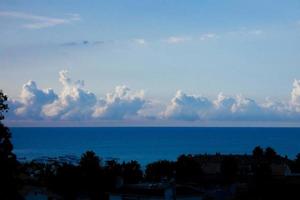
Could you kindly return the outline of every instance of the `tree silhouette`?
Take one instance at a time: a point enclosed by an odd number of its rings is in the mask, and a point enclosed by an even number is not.
[[[270,162],[274,160],[277,156],[277,155],[276,151],[272,148],[271,147],[267,147],[265,151],[265,155],[266,159]]]
[[[76,198],[80,190],[81,189],[79,184],[80,182],[80,177],[79,168],[73,165],[64,163],[62,165],[58,167],[56,171],[54,179],[50,179],[50,185],[51,189],[53,189],[65,199],[71,200]]]
[[[136,161],[130,161],[130,162],[122,164],[122,175],[124,179],[125,183],[137,183],[142,180],[143,174],[140,164]]]
[[[300,152],[298,155],[297,153],[296,160],[294,162],[295,164],[294,169],[296,173],[300,173]]]
[[[176,167],[174,162],[165,160],[161,160],[148,164],[146,167],[146,172],[145,170],[146,178],[147,180],[154,181],[162,181],[160,180],[165,179],[169,180],[174,177],[175,167]]]
[[[201,181],[203,175],[201,163],[197,162],[197,161],[193,156],[189,155],[182,155],[178,157],[176,164],[176,178],[178,182],[190,181],[194,181],[198,182]]]
[[[271,167],[272,162],[277,156],[277,154],[274,149],[273,149],[269,147],[265,149],[261,155],[261,150],[264,150],[257,146],[253,151],[253,156],[255,160],[252,164],[252,166],[254,174],[253,179],[254,177],[254,187],[253,187],[255,195],[256,195],[261,198],[266,195],[270,194],[270,192],[268,192],[270,186],[269,184],[271,180],[272,176],[272,172]]]
[[[119,177],[119,179],[120,179],[122,172],[122,168],[121,164],[120,164],[115,160],[110,160],[106,161],[106,164],[104,172],[104,177],[105,185],[107,190],[111,191],[115,189],[116,183]]]
[[[9,129],[1,122],[4,118],[4,113],[8,112],[8,106],[6,102],[7,100],[7,96],[0,89],[0,199],[16,199],[18,195],[17,194],[17,184],[18,186],[17,177],[17,167],[18,163],[15,154],[11,151],[13,150],[13,146],[10,140],[11,138],[11,133]]]
[[[97,170],[96,171],[100,169],[100,158],[92,151],[87,151],[81,156],[80,163],[80,167],[81,167],[83,171],[88,172]]]
[[[264,154],[264,150],[259,146],[256,146],[253,150],[252,152],[253,158],[257,160],[257,159],[261,159],[262,158]]]
[[[300,173],[300,154],[299,152],[296,156],[296,159],[289,162],[290,167],[291,167],[292,172],[296,173]]]
[[[84,192],[86,192],[90,199],[105,199],[104,196],[105,198],[104,192],[106,187],[105,184],[103,177],[103,170],[100,164],[101,160],[93,151],[88,151],[82,155],[81,158],[79,165],[82,177],[81,178],[81,188],[82,188]]]

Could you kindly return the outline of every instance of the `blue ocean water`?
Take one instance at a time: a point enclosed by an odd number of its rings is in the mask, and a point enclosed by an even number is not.
[[[122,161],[137,160],[142,164],[161,159],[175,160],[180,154],[187,153],[195,154],[204,153],[214,153],[218,152],[226,154],[240,154],[251,153],[254,147],[258,145],[264,147],[271,146],[282,155],[286,155],[290,158],[295,158],[296,154],[300,152],[300,128],[198,128],[192,127],[186,128],[182,127],[180,128],[174,127],[170,128],[164,127],[155,128],[139,127],[105,128],[12,128],[14,151],[19,158],[33,159],[44,156],[53,156],[72,155],[79,156],[87,150],[93,150],[104,159],[109,159],[114,158]]]

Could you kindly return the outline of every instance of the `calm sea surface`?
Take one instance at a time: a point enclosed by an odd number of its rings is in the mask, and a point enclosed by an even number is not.
[[[300,128],[125,128],[120,128],[12,128],[13,137],[14,151],[19,158],[33,159],[45,156],[51,156],[72,155],[79,156],[87,150],[93,150],[100,156],[105,159],[111,159],[111,158],[123,160],[137,160],[143,164],[160,159],[165,159],[174,160],[181,154],[214,153],[219,152],[227,154],[234,153],[242,154],[250,153],[255,146],[259,145],[263,147],[272,146],[278,153],[294,158],[300,151]]]

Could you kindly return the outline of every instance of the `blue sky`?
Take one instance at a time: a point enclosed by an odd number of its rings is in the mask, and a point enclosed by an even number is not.
[[[253,0],[249,1],[231,0],[200,0],[188,1],[146,0],[142,1],[132,0],[107,1],[59,0],[1,0],[0,5],[0,61],[1,75],[0,86],[11,98],[18,99],[23,85],[29,80],[34,80],[39,88],[53,88],[58,97],[62,89],[57,74],[62,70],[68,70],[73,79],[85,80],[85,89],[99,97],[103,97],[118,85],[125,85],[135,91],[145,90],[145,98],[153,99],[166,107],[178,90],[190,95],[202,95],[213,101],[220,92],[229,96],[240,94],[250,97],[261,103],[268,97],[275,101],[290,101],[293,81],[300,78],[300,0]]]

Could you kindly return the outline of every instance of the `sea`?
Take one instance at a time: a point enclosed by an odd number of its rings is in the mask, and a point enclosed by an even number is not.
[[[90,150],[95,152],[103,161],[114,159],[121,162],[124,161],[137,160],[143,165],[159,160],[176,160],[179,155],[186,154],[213,154],[217,153],[228,154],[251,154],[252,150],[257,146],[274,148],[278,154],[294,159],[300,151],[300,128],[248,128],[196,127],[107,127],[88,128],[11,128],[14,152],[19,160],[26,161],[37,159],[60,157],[64,156],[72,158],[79,158],[85,151]]]

